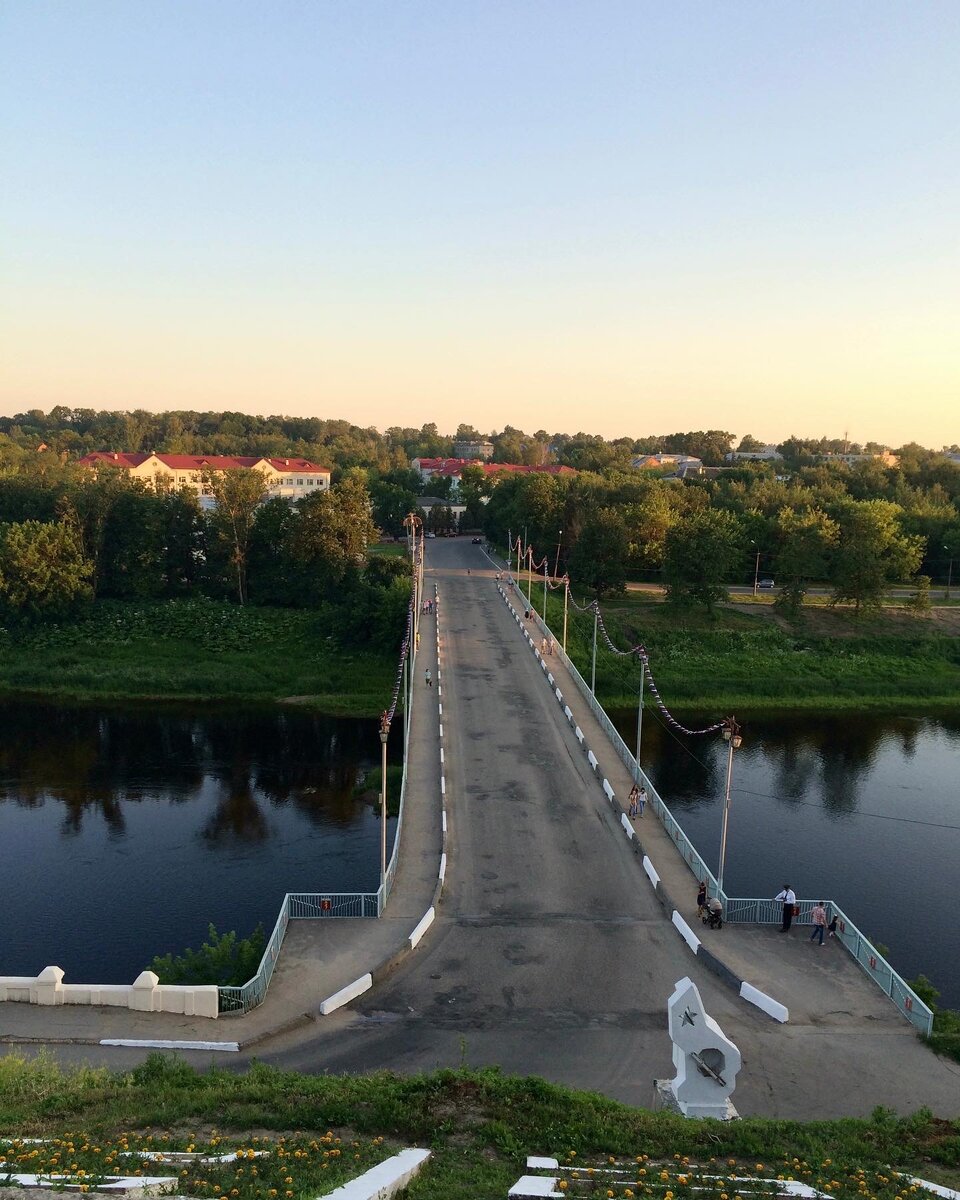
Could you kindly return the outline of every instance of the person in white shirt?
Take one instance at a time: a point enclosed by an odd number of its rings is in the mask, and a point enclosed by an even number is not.
[[[782,890],[774,897],[775,901],[782,903],[782,921],[781,932],[786,932],[790,929],[794,913],[794,907],[796,903],[796,894],[789,884],[785,884]]]

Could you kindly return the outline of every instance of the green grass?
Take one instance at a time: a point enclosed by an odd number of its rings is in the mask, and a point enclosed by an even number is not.
[[[397,543],[379,543],[368,546],[368,554],[373,555],[408,558],[409,552],[405,541]]]
[[[373,1159],[402,1144],[431,1148],[432,1159],[407,1192],[408,1200],[501,1200],[522,1173],[527,1153],[550,1154],[584,1173],[593,1165],[601,1191],[570,1185],[570,1194],[607,1195],[602,1173],[611,1156],[634,1169],[643,1182],[637,1194],[665,1200],[667,1184],[660,1180],[660,1166],[670,1171],[677,1200],[697,1200],[691,1186],[674,1184],[678,1171],[795,1177],[816,1186],[828,1183],[837,1200],[893,1200],[901,1190],[889,1166],[953,1186],[960,1171],[960,1122],[934,1119],[927,1111],[903,1119],[879,1109],[871,1119],[814,1122],[748,1119],[727,1124],[681,1118],[628,1107],[596,1094],[573,1091],[538,1079],[503,1076],[495,1070],[447,1070],[405,1078],[385,1071],[366,1076],[297,1075],[257,1065],[241,1075],[217,1069],[201,1075],[176,1059],[155,1055],[130,1073],[89,1069],[60,1070],[51,1060],[10,1056],[0,1059],[0,1135],[61,1138],[86,1147],[144,1146],[196,1146],[259,1145],[306,1145],[329,1136]],[[279,1200],[303,1200],[318,1195],[316,1158],[293,1163],[279,1190]],[[237,1180],[239,1200],[257,1200],[259,1184]],[[193,1186],[189,1194],[217,1196],[215,1189]],[[627,1195],[622,1181],[613,1194]]]
[[[150,603],[98,602],[78,619],[15,633],[0,630],[0,695],[32,694],[65,699],[295,701],[333,715],[377,715],[390,695],[395,667],[394,659],[370,651],[346,650],[339,645],[329,624],[314,611],[245,607],[200,598]]]
[[[865,624],[855,636],[823,636],[803,631],[787,632],[762,616],[722,609],[712,616],[701,610],[678,611],[639,592],[607,599],[601,606],[608,632],[619,649],[643,642],[650,656],[651,669],[664,700],[672,710],[831,710],[943,710],[960,706],[960,638],[928,633],[891,632],[885,623]],[[600,701],[611,708],[635,704],[639,680],[638,661],[617,656],[607,650],[601,634],[598,639],[597,690]],[[570,607],[567,649],[586,680],[590,678],[593,631],[593,615],[577,613]],[[562,594],[549,596],[549,622],[558,636],[562,629]]]

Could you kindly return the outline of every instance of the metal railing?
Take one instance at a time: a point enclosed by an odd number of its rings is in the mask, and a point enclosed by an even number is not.
[[[933,1012],[929,1007],[894,969],[876,947],[832,900],[825,903],[829,918],[837,917],[837,925],[835,935],[864,971],[896,1005],[901,1014],[921,1032],[928,1035],[933,1031]],[[728,898],[726,902],[726,920],[730,923],[781,924],[783,907],[780,902],[762,898]],[[812,925],[813,901],[799,901],[800,912],[792,919],[795,924]]]
[[[779,924],[782,920],[782,904],[770,899],[729,897],[720,890],[716,878],[658,793],[576,667],[546,623],[534,611],[533,618],[545,635],[553,640],[556,654],[564,664],[578,689],[620,758],[635,781],[643,783],[651,806],[685,862],[697,879],[707,881],[709,895],[718,897],[724,905],[725,920],[729,923]],[[894,969],[880,952],[832,900],[827,909],[838,918],[836,936],[865,972],[896,1005],[898,1009],[920,1032],[929,1035],[933,1026],[933,1011]],[[813,901],[800,901],[800,915],[793,919],[797,924],[810,924]],[[504,569],[520,595],[520,585],[511,574],[509,565],[504,563]]]

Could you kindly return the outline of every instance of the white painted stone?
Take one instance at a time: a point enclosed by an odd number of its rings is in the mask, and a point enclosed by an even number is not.
[[[415,948],[427,930],[433,922],[435,918],[435,908],[431,906],[409,936],[409,941],[411,948]]]
[[[697,953],[701,942],[693,932],[687,923],[675,909],[672,915],[672,922],[678,930],[693,952]]]
[[[558,1197],[562,1197],[565,1193],[557,1189],[557,1179],[552,1177],[524,1175],[509,1190],[508,1197],[523,1198]]]
[[[372,976],[367,973],[321,1002],[319,1011],[323,1015],[328,1015],[364,993],[372,987]]]
[[[677,1073],[669,1086],[683,1115],[690,1117],[711,1117],[726,1119],[729,1113],[729,1100],[736,1084],[736,1078],[741,1066],[741,1056],[738,1047],[726,1037],[715,1020],[706,1013],[699,991],[690,978],[685,976],[677,984],[668,1002],[668,1027],[673,1046],[673,1062]]]
[[[372,1168],[360,1176],[327,1194],[327,1200],[388,1200],[409,1185],[431,1155],[430,1150],[411,1148],[404,1150]]]
[[[660,877],[653,865],[649,857],[645,855],[642,861],[643,868],[655,888],[657,887],[660,881]]]
[[[99,1045],[106,1046],[141,1048],[210,1051],[239,1052],[239,1042],[189,1041],[142,1039],[121,1039],[101,1039]]]
[[[559,1170],[559,1162],[556,1158],[541,1156],[528,1156],[526,1160],[526,1167],[530,1170]]]
[[[745,981],[741,985],[740,994],[742,998],[755,1005],[774,1019],[785,1024],[789,1019],[789,1012],[787,1007]]]

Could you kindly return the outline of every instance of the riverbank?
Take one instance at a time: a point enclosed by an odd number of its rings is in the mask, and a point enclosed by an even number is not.
[[[753,1119],[730,1122],[694,1120],[628,1107],[597,1094],[571,1090],[539,1079],[504,1076],[496,1070],[441,1070],[426,1076],[403,1077],[384,1071],[365,1076],[300,1075],[259,1064],[242,1074],[217,1069],[199,1073],[180,1060],[155,1054],[134,1070],[120,1074],[87,1067],[64,1071],[48,1060],[0,1057],[0,1133],[10,1137],[66,1138],[72,1162],[95,1179],[118,1150],[225,1151],[253,1145],[265,1155],[255,1172],[232,1171],[228,1181],[208,1180],[197,1163],[191,1194],[217,1195],[231,1187],[239,1200],[267,1200],[275,1172],[271,1160],[282,1138],[290,1151],[280,1187],[288,1200],[304,1200],[326,1190],[331,1145],[361,1162],[374,1145],[386,1145],[379,1158],[405,1145],[429,1146],[432,1156],[405,1194],[412,1200],[501,1200],[526,1169],[527,1154],[555,1156],[570,1194],[688,1200],[699,1195],[725,1200],[725,1174],[741,1178],[743,1194],[773,1194],[756,1179],[794,1178],[840,1200],[896,1200],[907,1187],[897,1170],[956,1188],[960,1174],[957,1147],[960,1123],[923,1112],[903,1119],[881,1108],[868,1120],[802,1122]],[[45,1147],[2,1147],[8,1158],[24,1152],[29,1165]]]
[[[725,605],[712,616],[701,610],[678,610],[647,594],[634,592],[606,599],[601,606],[605,625],[614,645],[623,650],[642,642],[650,655],[650,667],[664,701],[674,712],[845,712],[945,712],[960,709],[960,637],[944,630],[940,614],[929,619],[887,611],[870,620],[856,621],[851,614],[837,611],[804,613],[796,623],[787,623],[769,606]],[[606,646],[601,629],[598,633],[597,694],[606,707],[635,706],[639,685],[639,665],[635,657],[617,656]],[[588,682],[591,674],[594,616],[569,607],[567,650]],[[562,592],[549,596],[549,622],[559,636],[563,627]],[[534,590],[533,600],[542,609],[542,589]]]
[[[27,695],[73,701],[141,701],[278,702],[295,703],[329,715],[377,716],[384,707],[392,690],[396,660],[370,650],[346,649],[338,643],[327,619],[313,611],[234,605],[201,598],[155,602],[99,602],[70,622],[44,624],[24,631],[0,631],[0,698]]]

